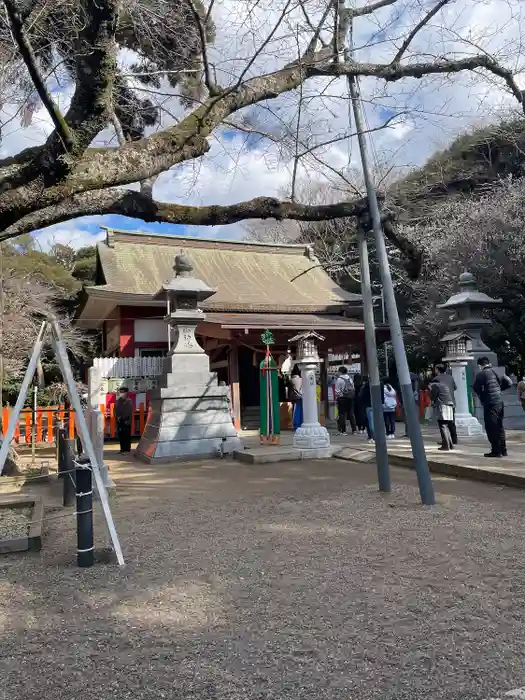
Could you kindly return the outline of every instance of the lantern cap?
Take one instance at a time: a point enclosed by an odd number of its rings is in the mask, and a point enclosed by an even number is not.
[[[470,272],[464,271],[459,277],[459,292],[455,293],[445,302],[437,306],[437,308],[444,309],[454,309],[464,307],[478,307],[489,308],[498,306],[502,304],[502,299],[495,299],[482,292],[478,291],[475,278]]]
[[[320,341],[324,341],[325,337],[312,330],[304,331],[298,334],[289,340],[289,342],[297,342],[306,340],[310,338],[314,338]]]
[[[439,340],[442,342],[449,342],[456,341],[460,339],[464,338],[471,341],[471,336],[468,335],[468,333],[461,331],[455,332],[449,332]]]
[[[175,299],[179,295],[193,297],[200,301],[204,301],[216,293],[217,289],[211,287],[202,280],[194,276],[194,268],[188,256],[181,249],[181,253],[175,257],[173,268],[175,274],[169,282],[164,284],[154,297],[157,300],[169,298]]]

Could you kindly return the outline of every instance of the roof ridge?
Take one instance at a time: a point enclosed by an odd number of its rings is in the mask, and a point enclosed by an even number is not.
[[[113,227],[100,226],[101,230],[106,231],[108,238],[111,237],[111,243],[110,248],[116,242],[140,243],[155,245],[167,241],[175,245],[177,241],[183,242],[204,244],[209,243],[215,244],[221,247],[230,247],[242,249],[246,247],[254,249],[258,248],[262,250],[275,248],[292,250],[296,252],[302,251],[302,255],[306,253],[308,249],[312,247],[312,243],[283,243],[228,239],[212,238],[196,236],[181,236],[173,234],[161,234],[153,232],[141,231],[130,231],[112,228]],[[134,238],[138,239],[136,241],[132,240]],[[103,244],[108,242],[101,241]]]

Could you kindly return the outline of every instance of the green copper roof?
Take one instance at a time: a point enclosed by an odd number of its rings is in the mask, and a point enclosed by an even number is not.
[[[125,293],[152,297],[172,278],[174,258],[183,250],[193,266],[193,275],[218,291],[202,305],[204,309],[230,311],[278,311],[298,312],[331,311],[350,302],[359,304],[361,296],[344,292],[322,269],[306,245],[265,245],[240,242],[109,231],[107,241],[98,245],[98,253],[105,284],[103,288],[108,295]]]

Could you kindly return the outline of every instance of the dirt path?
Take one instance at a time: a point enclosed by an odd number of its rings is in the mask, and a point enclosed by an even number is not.
[[[413,473],[394,469],[395,496],[384,498],[376,492],[374,467],[337,461],[267,465],[261,468],[223,462],[155,469],[114,460],[111,472],[118,485],[112,508],[127,563],[126,569],[103,565],[81,571],[74,564],[74,521],[59,511],[48,512],[43,552],[36,554],[1,558],[1,696],[13,700],[125,699],[168,699],[288,700],[416,699],[481,700],[524,685],[525,603],[524,495],[521,491],[445,479],[436,480],[440,504],[431,510],[419,506]],[[102,519],[97,513],[97,545],[106,544]]]

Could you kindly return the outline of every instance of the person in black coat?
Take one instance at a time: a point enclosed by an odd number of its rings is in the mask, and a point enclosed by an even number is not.
[[[491,451],[483,456],[498,458],[507,456],[506,439],[503,423],[504,415],[504,406],[502,392],[512,386],[511,380],[505,375],[500,378],[494,370],[487,357],[483,357],[478,360],[479,369],[472,388],[478,397],[483,407],[485,427],[488,439],[491,445]]]

